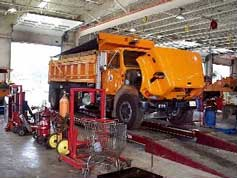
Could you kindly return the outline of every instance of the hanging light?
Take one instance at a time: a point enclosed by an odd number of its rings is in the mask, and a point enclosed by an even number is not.
[[[181,15],[177,15],[175,18],[179,20],[184,20],[186,18],[184,16],[180,14]]]
[[[176,16],[175,17],[176,19],[181,20],[185,20],[185,17],[183,15],[184,8],[180,7],[182,8],[179,8],[179,14]]]
[[[6,11],[12,14],[17,12],[17,9],[15,8],[10,8]]]
[[[136,29],[134,28],[132,28],[128,31],[132,32],[136,32]]]
[[[161,35],[157,35],[157,39],[161,39],[163,37]]]
[[[43,9],[44,8],[49,4],[47,3],[51,0],[45,0],[41,1],[39,5],[38,6],[38,7]]]

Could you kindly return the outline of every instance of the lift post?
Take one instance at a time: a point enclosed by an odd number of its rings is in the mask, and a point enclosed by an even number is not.
[[[171,160],[200,170],[219,176],[224,178],[228,177],[219,172],[215,170],[210,168],[207,166],[193,160],[187,156],[184,155],[173,150],[172,149],[161,144],[157,141],[150,137],[145,136],[134,133],[131,131],[128,132],[128,139],[135,142],[145,145],[145,151],[151,154]],[[170,126],[164,125],[159,123],[153,122],[143,121],[142,125],[144,129],[158,131],[179,137],[189,138],[190,139],[194,139],[196,143],[223,150],[232,152],[237,153],[237,145],[211,135],[209,133],[200,131],[198,130],[189,130],[177,128]]]
[[[207,132],[204,132],[196,129],[190,130],[182,129],[165,125],[159,124],[161,123],[150,122],[144,121],[142,124],[145,128],[162,132],[172,135],[178,136],[179,137],[183,137],[193,139],[195,138],[195,142],[199,144],[205,145],[211,147],[221,149],[223,150],[232,152],[237,153],[237,145],[224,140],[217,137],[211,135]]]
[[[67,141],[68,149],[65,153],[59,156],[59,160],[62,160],[74,167],[83,171],[84,176],[88,173],[91,166],[95,166],[90,164],[90,162],[96,154],[99,156],[104,156],[103,160],[109,161],[109,164],[114,163],[119,167],[130,166],[131,162],[125,158],[120,156],[122,150],[126,144],[126,134],[127,128],[125,124],[117,123],[113,120],[106,118],[106,114],[105,105],[106,105],[105,92],[103,89],[85,88],[70,88],[70,97],[69,101],[70,107],[70,119],[69,124]],[[75,120],[76,118],[74,112],[74,98],[76,92],[83,92],[88,93],[91,95],[96,96],[96,94],[100,94],[100,117],[94,118],[80,118],[81,124],[85,125],[86,138],[82,140],[78,140],[79,129],[75,127]],[[92,101],[96,101],[96,97],[92,97]],[[87,149],[87,152],[83,153],[83,148]],[[81,149],[82,152],[79,154],[77,149]],[[59,148],[60,141],[58,145]]]
[[[8,113],[9,118],[6,119],[8,119],[8,123],[6,127],[5,128],[6,131],[8,131],[12,130],[15,124],[19,124],[21,121],[19,117],[21,113],[22,115],[23,109],[23,104],[25,96],[25,94],[22,89],[22,85],[15,85],[15,84],[10,86],[10,95],[8,96],[9,98]]]
[[[102,122],[106,122],[107,120],[105,117],[105,92],[103,89],[83,88],[71,88],[70,91],[70,118],[68,132],[68,144],[69,154],[67,155],[61,155],[60,154],[59,159],[64,161],[74,167],[81,170],[84,168],[86,163],[81,159],[88,156],[88,155],[83,154],[79,154],[77,153],[77,149],[86,145],[87,141],[78,140],[77,137],[79,132],[75,125],[74,102],[75,94],[77,92],[86,92],[91,94],[95,94],[99,92],[101,96],[100,105],[100,118],[95,120]]]

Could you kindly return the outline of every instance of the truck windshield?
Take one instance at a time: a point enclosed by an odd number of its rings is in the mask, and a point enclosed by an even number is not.
[[[145,52],[137,51],[133,51],[125,50],[123,54],[124,60],[124,65],[127,67],[139,67],[139,66],[136,60],[139,56],[141,56],[145,54]]]

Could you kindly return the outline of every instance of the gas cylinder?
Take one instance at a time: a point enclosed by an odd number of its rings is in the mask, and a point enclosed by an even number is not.
[[[69,113],[69,101],[65,91],[64,92],[64,93],[61,99],[60,98],[59,107],[59,113],[61,117],[65,118]]]
[[[41,118],[40,119],[39,123],[37,125],[37,133],[38,137],[48,137],[50,134],[50,112],[46,106],[40,115]]]

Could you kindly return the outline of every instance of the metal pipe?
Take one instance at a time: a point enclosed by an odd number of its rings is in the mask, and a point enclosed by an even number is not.
[[[174,25],[180,24],[180,22],[178,23],[174,22],[176,23],[173,23],[166,25],[155,27],[150,28],[143,30],[146,31],[150,31],[156,29],[158,30],[157,31],[159,32],[154,31],[156,32],[148,33],[152,35],[157,34],[161,34],[176,30],[183,30],[184,28],[183,26],[176,28],[168,28],[168,30],[161,31],[157,29],[161,29],[163,29],[161,28],[168,27]],[[208,16],[214,16],[224,14],[230,12],[237,11],[237,9],[234,9],[230,10],[217,13],[211,14]],[[210,23],[209,19],[208,21],[199,23],[197,24],[192,25],[189,27],[204,25]],[[196,20],[201,19],[201,17],[197,17],[197,18],[190,19],[182,22],[183,24],[187,24],[185,23]],[[177,35],[177,33],[170,33],[172,34],[167,34],[170,35],[175,35],[173,34]],[[144,32],[142,31],[138,31],[135,33]],[[127,33],[128,35],[132,33]],[[168,36],[166,35],[164,35],[164,36]],[[233,15],[232,13],[231,15]],[[233,20],[233,17],[232,18]]]
[[[114,1],[120,8],[121,9],[126,13],[128,13],[127,9],[121,4],[122,3],[118,1],[120,0],[114,0]]]
[[[111,20],[97,25],[93,27],[85,28],[87,29],[82,29],[80,35],[81,37],[92,33],[96,32],[113,27],[119,25],[136,20],[145,16],[147,16],[170,10],[171,9],[183,6],[194,2],[198,2],[198,0],[188,0],[190,1],[182,0],[163,0],[158,3],[154,5],[153,3],[151,6],[135,11],[133,11],[121,17],[115,19],[111,19]]]
[[[196,40],[201,40],[203,42],[210,40],[206,38],[208,37],[204,35],[204,36],[199,37],[195,38],[190,38],[189,40],[195,41]],[[229,36],[219,36],[217,37],[213,37],[212,40],[221,39],[229,38]],[[237,38],[237,35],[231,35],[232,38]]]
[[[181,13],[184,15],[186,15],[202,11],[207,10],[213,8],[221,7],[228,4],[235,3],[236,1],[237,0],[233,0],[231,1],[225,2],[218,4],[214,4],[216,5],[206,7],[199,9],[197,9],[192,11]],[[151,21],[150,21],[146,23],[135,25],[134,24],[134,28],[140,27],[142,26],[149,25],[153,23],[160,22],[162,21],[171,19],[175,17],[175,15],[165,18],[161,19],[159,19]],[[175,24],[178,24],[184,22],[188,22],[188,20],[183,20],[185,21],[180,21]],[[129,29],[130,27],[128,28],[121,28],[123,32],[124,31],[125,31]]]
[[[216,33],[222,33],[226,31],[230,31],[229,32],[233,30],[236,30],[237,29],[236,24],[229,23],[227,23],[226,25],[220,25],[220,27],[227,27],[225,26],[227,25],[228,27],[228,24],[230,25],[234,25],[228,28],[221,29],[212,31],[212,33],[211,31],[212,35]],[[201,35],[206,35],[210,33],[210,31],[206,31],[206,30],[208,30],[207,28],[204,28],[200,29],[197,30],[201,30],[205,30],[205,31],[205,32],[193,34],[194,35],[187,35],[183,38],[186,39],[190,39],[190,37],[194,37],[197,36],[199,37]]]

